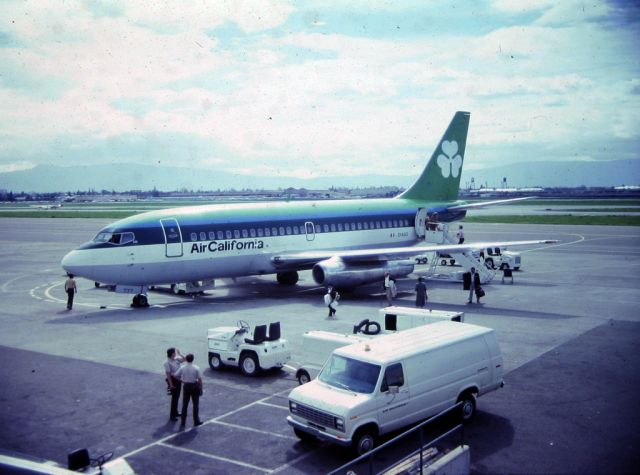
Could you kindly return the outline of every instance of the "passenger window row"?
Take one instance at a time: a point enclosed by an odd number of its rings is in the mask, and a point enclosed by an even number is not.
[[[305,225],[288,225],[286,226],[256,227],[227,230],[191,232],[190,237],[191,241],[197,241],[250,238],[257,238],[277,236],[297,235],[306,233]],[[401,218],[403,219],[379,219],[355,222],[319,223],[315,224],[312,232],[319,234],[324,233],[382,229],[404,227],[408,227],[410,223],[409,219]]]

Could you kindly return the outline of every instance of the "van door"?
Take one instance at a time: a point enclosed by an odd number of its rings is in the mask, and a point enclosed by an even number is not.
[[[181,257],[183,254],[183,248],[181,232],[180,228],[176,219],[172,218],[168,218],[166,219],[161,219],[160,222],[164,232],[166,248],[166,257]]]
[[[386,432],[402,427],[410,423],[408,411],[408,404],[410,395],[409,388],[404,376],[404,370],[401,363],[396,363],[387,366],[385,370],[379,393],[377,396],[378,406],[378,420],[381,431]]]

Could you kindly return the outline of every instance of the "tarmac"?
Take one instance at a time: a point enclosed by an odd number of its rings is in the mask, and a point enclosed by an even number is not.
[[[290,371],[271,370],[254,378],[243,377],[237,370],[211,371],[207,363],[207,329],[246,320],[250,325],[281,321],[283,337],[291,343],[293,365],[303,357],[302,334],[311,329],[350,332],[353,324],[365,318],[375,319],[379,308],[387,305],[379,285],[369,285],[343,295],[336,320],[327,320],[320,289],[305,271],[296,287],[278,286],[273,275],[217,281],[215,289],[195,298],[160,291],[149,293],[150,309],[131,309],[130,296],[112,293],[81,278],[73,310],[67,312],[60,261],[65,253],[92,238],[107,221],[92,219],[52,219],[0,218],[0,293],[3,304],[0,311],[0,373],[3,383],[0,393],[0,449],[65,464],[68,452],[86,447],[93,457],[111,451],[124,458],[138,474],[191,473],[198,474],[325,473],[351,460],[350,452],[330,445],[299,442],[286,422],[288,392],[298,384]],[[466,322],[495,328],[505,361],[505,388],[479,398],[477,418],[464,431],[464,440],[471,448],[472,473],[636,473],[640,464],[640,412],[635,399],[640,387],[640,290],[640,227],[510,225],[465,223],[467,241],[557,239],[559,244],[522,249],[522,270],[514,273],[515,284],[501,284],[499,275],[485,287],[487,294],[480,304],[468,304],[460,283],[428,281],[429,309],[464,311]],[[190,416],[185,431],[168,419],[169,407],[162,366],[169,346],[194,353],[205,380],[200,414],[206,424],[193,429]],[[399,293],[395,305],[413,306],[415,279],[429,267],[417,265],[415,275],[398,281]]]

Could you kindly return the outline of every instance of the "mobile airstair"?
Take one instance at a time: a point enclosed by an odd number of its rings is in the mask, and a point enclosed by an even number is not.
[[[483,259],[479,255],[475,255],[470,251],[462,253],[449,253],[451,260],[454,260],[464,268],[465,272],[469,272],[473,266],[480,275],[481,283],[485,284],[491,281],[495,275],[496,271],[485,266]],[[425,242],[433,244],[457,244],[457,238],[449,233],[449,226],[445,223],[437,223],[437,225],[432,225],[427,227],[424,238]],[[425,277],[442,280],[462,280],[462,276],[463,272],[458,272],[438,273],[436,269],[440,260],[437,253],[431,261]]]

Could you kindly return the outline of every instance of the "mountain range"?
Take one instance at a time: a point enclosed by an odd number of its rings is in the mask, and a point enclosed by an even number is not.
[[[340,176],[303,179],[280,176],[247,176],[212,170],[129,164],[113,164],[66,167],[51,165],[40,165],[27,170],[0,173],[0,190],[19,192],[56,192],[102,190],[122,192],[132,190],[153,190],[166,191],[183,190],[196,191],[258,189],[272,190],[289,188],[326,189],[331,187],[360,188],[387,186],[407,187],[414,181],[415,176],[365,174],[356,176]],[[477,170],[465,170],[462,175],[461,187],[467,188],[473,179],[475,186],[502,187],[504,177],[508,187],[609,187],[623,185],[640,185],[640,160],[614,160],[610,161],[572,161],[524,163]]]

